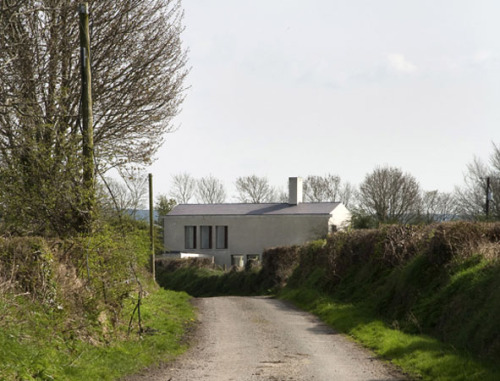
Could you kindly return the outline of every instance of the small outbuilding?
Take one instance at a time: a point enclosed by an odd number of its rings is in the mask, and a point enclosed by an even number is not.
[[[259,259],[264,250],[271,247],[301,244],[325,236],[332,231],[344,229],[350,222],[351,214],[341,202],[302,203],[302,178],[293,177],[289,179],[289,203],[256,203],[192,204],[179,204],[163,219],[164,227],[164,242],[167,252],[179,256],[190,254],[209,255],[214,257],[215,263],[221,265],[235,265],[242,266],[248,259]]]

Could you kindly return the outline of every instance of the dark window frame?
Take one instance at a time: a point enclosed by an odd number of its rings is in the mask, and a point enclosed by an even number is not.
[[[213,247],[213,241],[212,236],[213,231],[212,226],[208,225],[201,225],[200,228],[200,249],[212,249]],[[205,247],[204,242],[204,231],[205,231],[208,230],[208,247]]]
[[[248,254],[246,255],[246,259],[247,261],[251,260],[255,260],[259,262],[260,262],[260,255],[258,254]]]
[[[196,249],[197,247],[196,242],[197,244],[197,227],[193,225],[188,225],[184,227],[185,236],[184,234],[185,242],[185,249]],[[188,232],[189,230],[192,230],[193,234],[191,239],[189,241],[188,238],[189,237]]]
[[[228,249],[228,226],[226,225],[217,225],[216,228],[216,249],[220,249],[225,250],[223,249]],[[221,229],[222,228],[223,229],[224,239],[223,247],[220,247],[219,242],[219,232]]]

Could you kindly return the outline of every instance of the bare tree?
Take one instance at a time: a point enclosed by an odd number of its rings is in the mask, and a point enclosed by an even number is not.
[[[409,174],[403,173],[400,169],[392,167],[380,167],[375,169],[372,173],[367,175],[360,186],[359,199],[359,204],[361,211],[369,215],[373,215],[380,223],[396,223],[394,222],[406,223],[415,218],[418,213],[418,209],[420,202],[420,186],[414,177]]]
[[[222,183],[220,180],[211,175],[207,177],[204,177],[197,181],[197,189],[196,193],[198,202],[209,204],[221,203],[225,202],[226,198],[226,192]]]
[[[498,146],[495,144],[493,144],[493,152],[491,156],[490,161],[494,172],[495,170],[496,174],[500,174],[500,145]]]
[[[144,208],[148,189],[148,178],[146,173],[139,169],[135,168],[121,168],[119,172],[121,179],[117,180],[112,178],[101,178],[103,184],[102,188],[104,192],[102,201],[106,209],[113,209],[119,213],[130,213],[134,218],[138,210]]]
[[[172,190],[170,193],[171,197],[175,199],[178,203],[185,204],[189,203],[193,197],[196,190],[196,180],[192,176],[187,173],[181,173],[173,176]]]
[[[129,206],[128,208],[133,216],[135,217],[137,210],[144,208],[148,192],[148,178],[147,174],[143,171],[139,169],[133,168],[122,167],[119,171],[121,177],[126,188],[129,201]]]
[[[447,221],[454,218],[455,203],[452,194],[434,190],[424,192],[422,198],[421,211],[422,217],[426,223]]]
[[[459,187],[457,186],[454,193],[456,201],[457,211],[462,218],[475,218],[484,216],[485,212],[485,188],[486,184],[484,179],[489,171],[489,169],[482,161],[475,157],[472,162],[467,165],[467,169],[464,175],[464,184]]]
[[[500,150],[498,146],[494,145],[494,149],[490,159],[489,165],[476,158],[472,162],[467,165],[467,169],[464,175],[464,185],[455,188],[454,197],[456,201],[456,211],[462,218],[479,219],[485,218],[486,212],[486,198],[489,197],[489,210],[490,218],[496,219],[500,219]],[[488,177],[490,185],[487,190]]]
[[[356,192],[355,187],[349,183],[342,183],[340,176],[329,174],[322,176],[306,176],[304,183],[304,193],[305,201],[314,202],[324,202],[328,201],[330,202],[341,201],[347,208],[352,203]]]
[[[164,134],[172,129],[171,120],[176,115],[182,100],[183,82],[185,75],[186,54],[181,47],[180,34],[182,30],[181,22],[183,14],[179,0],[119,0],[90,1],[94,116],[96,158],[102,168],[119,165],[125,162],[148,163],[162,142]],[[3,116],[0,120],[0,141],[8,147],[8,137],[28,125],[35,125],[43,139],[54,144],[78,131],[80,92],[77,1],[47,0],[3,1],[0,13],[0,65],[2,69],[0,73],[0,109]]]
[[[260,203],[272,202],[277,198],[276,193],[274,189],[270,186],[267,178],[263,177],[259,177],[255,175],[243,177],[238,177],[235,184],[238,192],[238,197],[241,202]]]
[[[347,208],[349,208],[353,205],[355,197],[356,197],[356,188],[351,183],[347,182],[342,184],[339,190],[338,195],[338,201],[342,202]]]
[[[283,203],[288,203],[289,199],[288,191],[281,189],[277,189],[276,192],[276,202]]]
[[[98,190],[101,209],[106,213],[114,215],[122,213],[130,208],[130,199],[128,196],[128,191],[125,185],[121,182],[113,178],[108,177],[102,178],[98,185]]]
[[[341,178],[336,175],[328,174],[324,176],[307,176],[304,181],[304,193],[305,201],[312,202],[337,201],[340,188]]]
[[[14,184],[2,190],[1,203],[5,215],[18,215],[9,222],[21,227],[28,226],[41,234],[49,229],[59,234],[73,226],[80,217],[85,196],[82,185],[82,161],[78,154],[82,147],[80,132],[80,81],[77,0],[14,0],[0,2],[0,175],[2,182]],[[89,2],[91,26],[91,57],[92,61],[95,158],[99,172],[128,163],[148,164],[163,141],[165,133],[172,130],[172,118],[176,115],[183,100],[183,81],[186,75],[186,55],[180,40],[182,12],[179,0],[95,0]]]

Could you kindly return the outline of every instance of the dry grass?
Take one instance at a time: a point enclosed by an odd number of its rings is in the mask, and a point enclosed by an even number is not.
[[[479,254],[487,260],[493,262],[498,262],[500,259],[500,245],[497,241],[497,243],[493,242],[483,242],[478,245],[477,249],[478,253]]]

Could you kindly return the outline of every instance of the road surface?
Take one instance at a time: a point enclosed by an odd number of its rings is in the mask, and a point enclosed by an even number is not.
[[[295,308],[288,303],[274,299],[262,297],[215,297],[197,299],[196,303],[199,310],[200,324],[191,348],[175,362],[163,366],[126,379],[128,381],[191,381],[195,380],[212,381],[296,380],[301,381],[309,380],[318,381],[330,380],[345,381],[363,380],[367,381],[406,380],[404,376],[389,366],[374,358],[372,354],[320,322],[316,317]]]

